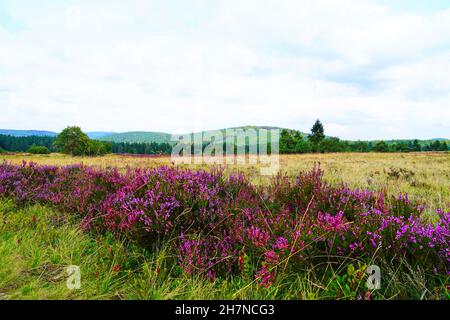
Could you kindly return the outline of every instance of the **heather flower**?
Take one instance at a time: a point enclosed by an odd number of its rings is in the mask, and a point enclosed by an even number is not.
[[[274,248],[278,249],[282,251],[286,250],[289,246],[288,240],[282,237],[278,237],[274,246]]]

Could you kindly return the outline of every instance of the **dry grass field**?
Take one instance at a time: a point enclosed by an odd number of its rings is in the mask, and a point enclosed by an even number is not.
[[[412,199],[419,199],[427,205],[430,212],[437,208],[450,208],[450,153],[338,153],[328,154],[280,155],[280,171],[292,177],[296,176],[298,172],[308,170],[318,163],[325,173],[325,179],[331,183],[339,183],[344,182],[352,187],[376,190],[383,190],[389,194],[408,193]],[[123,171],[127,168],[147,168],[161,166],[173,166],[174,164],[169,156],[151,157],[112,155],[101,157],[72,157],[60,154],[42,155],[17,154],[13,155],[1,155],[0,159],[14,163],[20,163],[24,161],[41,164],[62,166],[79,163],[100,168],[116,167]],[[265,183],[269,177],[260,175],[259,165],[248,165],[225,165],[224,170],[228,173],[240,171],[245,173],[254,183],[261,184]],[[212,167],[206,164],[200,165],[180,165],[187,168],[208,170]]]

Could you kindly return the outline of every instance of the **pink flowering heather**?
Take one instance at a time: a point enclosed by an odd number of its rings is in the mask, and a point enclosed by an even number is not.
[[[150,250],[157,250],[160,243],[170,243],[179,268],[189,274],[199,274],[209,278],[224,277],[243,272],[244,264],[252,264],[255,278],[262,286],[268,286],[275,281],[281,270],[295,272],[309,263],[319,264],[323,261],[329,262],[332,257],[350,257],[365,261],[374,257],[394,263],[401,258],[434,274],[448,275],[450,267],[450,212],[438,209],[435,222],[423,218],[424,205],[413,203],[405,193],[388,199],[384,193],[365,190],[353,190],[344,185],[331,186],[323,181],[321,169],[316,168],[309,172],[300,174],[294,180],[282,175],[275,177],[269,185],[262,187],[253,186],[243,174],[226,177],[219,169],[210,172],[161,167],[153,169],[133,169],[121,174],[115,169],[100,170],[80,165],[63,167],[41,166],[31,164],[13,165],[5,162],[0,165],[0,196],[13,199],[20,205],[39,203],[55,208],[63,214],[72,214],[78,217],[83,228],[92,232],[110,232],[132,240]]]

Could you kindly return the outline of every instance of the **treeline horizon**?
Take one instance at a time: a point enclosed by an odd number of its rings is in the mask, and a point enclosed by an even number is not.
[[[285,135],[280,141],[280,154],[312,153],[355,152],[367,153],[372,152],[386,152],[390,153],[401,152],[420,152],[443,151],[449,151],[448,144],[437,140],[424,145],[420,143],[424,140],[417,139],[409,141],[390,142],[384,141],[347,141],[336,138],[325,138],[319,145],[314,148],[312,144],[308,143],[308,139],[297,140]],[[29,152],[33,146],[45,147],[51,152],[57,152],[58,150],[54,145],[55,137],[37,136],[18,137],[7,135],[0,135],[0,151],[9,152]],[[110,146],[109,151],[114,154],[132,154],[155,155],[169,155],[172,151],[172,145],[165,143],[158,143],[154,142],[148,143],[108,142],[102,141],[102,143]],[[250,148],[247,143],[246,148],[246,152],[250,152]],[[192,144],[192,153],[194,153],[195,146]],[[201,147],[204,150],[206,144]],[[233,150],[237,150],[236,144]]]
[[[121,154],[167,155],[172,153],[173,146],[169,143],[147,142],[138,143],[122,142],[114,142],[89,139],[78,127],[69,127],[56,137],[44,136],[24,136],[20,137],[0,134],[0,152],[25,152],[45,154],[61,151],[72,155],[103,155],[108,153]],[[389,140],[367,141],[360,140],[356,141],[341,140],[336,137],[326,137],[322,123],[318,119],[311,129],[311,133],[306,136],[298,130],[281,129],[279,143],[279,154],[286,154],[354,152],[366,153],[371,152],[384,152],[389,153],[406,152],[450,151],[447,142],[437,140],[431,141],[415,139],[411,140]],[[234,144],[233,148],[235,155],[239,147],[244,148],[246,153],[258,152],[258,146],[251,146],[247,138],[244,146],[238,146]],[[205,143],[201,146],[192,144],[185,149],[191,150],[191,154],[195,154],[200,148],[203,152],[209,143]],[[61,146],[70,146],[71,151],[65,152]],[[223,147],[224,154],[228,150],[224,142]],[[271,143],[269,142],[267,148],[271,154]],[[60,143],[61,138],[65,143]],[[81,144],[85,146],[80,149]]]
[[[29,152],[32,147],[45,147],[51,152],[58,152],[58,147],[55,145],[56,137],[44,136],[29,136],[19,137],[8,135],[0,135],[0,151],[9,152]],[[96,141],[105,145],[106,149],[109,153],[120,154],[147,154],[151,155],[164,154],[171,154],[172,148],[171,144],[154,142],[148,143],[137,143],[113,142],[96,140]]]

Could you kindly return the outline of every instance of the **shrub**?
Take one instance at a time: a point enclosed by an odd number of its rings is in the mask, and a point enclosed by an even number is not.
[[[0,154],[6,153],[6,151],[0,147]]]
[[[28,153],[37,154],[50,154],[51,152],[47,147],[43,146],[32,146],[28,149]]]

